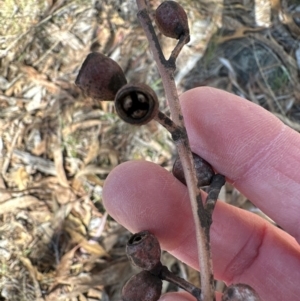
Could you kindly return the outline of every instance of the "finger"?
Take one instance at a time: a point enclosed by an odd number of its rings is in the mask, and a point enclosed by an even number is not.
[[[182,94],[181,101],[186,124],[193,151],[211,163],[220,173],[225,175],[231,182],[259,208],[300,242],[300,220],[299,216],[300,208],[300,135],[288,127],[267,111],[248,101],[220,90],[205,87],[192,90]]]
[[[160,301],[196,301],[196,298],[191,295],[191,294],[184,292],[170,292],[172,293],[167,293],[161,296],[159,300]],[[221,293],[217,292],[216,293],[216,301],[221,301]]]
[[[298,283],[300,267],[300,251],[299,246],[292,237],[258,217],[248,212],[218,201],[213,216],[213,223],[211,231],[212,255],[215,268],[215,277],[231,283],[246,283],[252,286],[264,300],[287,300],[300,294]],[[196,245],[193,220],[186,187],[179,182],[166,170],[152,163],[143,161],[135,161],[122,164],[112,171],[106,181],[103,192],[103,198],[105,207],[112,216],[132,232],[137,232],[147,229],[157,236],[163,248],[193,267],[197,268],[197,249]]]

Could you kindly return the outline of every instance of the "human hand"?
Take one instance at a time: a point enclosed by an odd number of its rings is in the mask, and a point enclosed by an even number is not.
[[[189,90],[181,96],[181,102],[192,150],[206,160],[221,174],[258,207],[286,231],[282,231],[256,215],[222,202],[217,202],[213,217],[211,233],[212,254],[215,278],[224,280],[227,284],[234,283],[243,283],[251,285],[264,301],[300,300],[300,244],[300,209],[300,135],[283,124],[274,116],[257,105],[226,92],[206,87]],[[161,243],[161,247],[189,265],[198,269],[196,242],[192,215],[186,187],[161,167],[149,162],[139,161],[131,161],[120,165],[112,171],[105,182],[103,193],[104,204],[108,212],[121,224],[134,233],[144,230],[148,230],[155,234]],[[166,301],[183,301],[193,298],[187,294],[173,293],[160,297]]]

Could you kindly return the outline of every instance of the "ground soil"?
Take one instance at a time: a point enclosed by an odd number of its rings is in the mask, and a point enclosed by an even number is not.
[[[23,300],[119,300],[122,285],[137,270],[128,263],[124,248],[130,233],[108,216],[102,204],[102,186],[107,175],[115,166],[127,160],[140,159],[152,161],[170,170],[176,154],[170,135],[154,122],[142,127],[128,126],[117,117],[112,102],[102,102],[86,97],[74,83],[82,62],[90,51],[99,51],[116,60],[124,70],[128,81],[137,81],[149,84],[159,96],[161,110],[168,114],[168,108],[160,78],[148,47],[148,43],[136,18],[135,1],[107,0],[103,1],[5,0],[0,5],[0,168],[0,300],[18,301]],[[300,130],[299,40],[300,30],[300,8],[296,1],[242,1],[202,1],[181,0],[181,4],[186,8],[191,28],[191,41],[179,57],[176,77],[179,93],[198,86],[209,85],[237,94],[266,108],[296,131]],[[253,211],[268,219],[234,188],[227,184],[220,198],[234,205]],[[199,285],[198,274],[168,254],[163,252],[163,262],[180,275]],[[164,51],[167,55],[177,43],[158,34]],[[160,2],[156,0],[149,2],[151,12]],[[163,292],[177,289],[164,284]],[[218,289],[222,290],[225,285],[218,281]]]

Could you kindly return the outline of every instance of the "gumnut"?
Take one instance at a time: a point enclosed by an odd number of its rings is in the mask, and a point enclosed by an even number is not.
[[[261,300],[258,295],[252,287],[248,285],[244,284],[234,284],[229,286],[228,286],[223,294],[222,299],[222,301],[261,301]]]
[[[163,1],[158,7],[155,12],[155,22],[160,32],[166,36],[171,38],[178,39],[182,36],[189,36],[189,30],[187,14],[181,5],[174,1]]]
[[[197,154],[193,153],[193,157],[196,171],[197,181],[197,186],[200,187],[206,186],[210,185],[210,184],[215,173],[211,165],[206,161],[199,156]],[[185,180],[183,168],[180,160],[178,156],[174,163],[172,171],[173,175],[181,182],[185,185],[186,185],[186,180]]]
[[[88,55],[82,65],[78,75],[76,79],[75,84],[85,92],[85,94],[95,99],[104,100],[114,100],[116,94],[119,89],[127,83],[124,73],[120,66],[116,62],[110,58],[102,54],[97,52],[93,52]]]
[[[137,266],[145,270],[149,271],[153,274],[159,274],[162,266],[160,259],[161,255],[161,249],[158,241],[156,237],[148,231],[142,231],[131,236],[131,237],[127,243],[126,248],[127,255],[132,263]]]
[[[128,123],[133,124],[139,125],[146,124],[154,118],[158,112],[159,103],[156,94],[148,85],[140,83],[134,84],[129,83],[123,86],[118,92],[115,98],[115,107],[118,114],[121,119]]]
[[[125,285],[122,290],[122,301],[156,301],[160,298],[162,287],[162,280],[156,276],[147,271],[143,271],[135,275],[130,278]]]

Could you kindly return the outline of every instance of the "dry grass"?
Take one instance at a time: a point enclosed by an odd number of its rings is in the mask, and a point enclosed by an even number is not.
[[[133,1],[95,1],[93,6],[90,1],[74,1],[5,0],[0,3],[0,134],[0,164],[1,168],[0,185],[0,284],[1,300],[119,300],[122,283],[134,273],[125,256],[124,247],[129,233],[107,215],[101,201],[102,185],[110,170],[123,161],[134,159],[150,160],[170,170],[175,150],[169,135],[154,122],[140,128],[127,125],[117,118],[112,103],[101,103],[84,97],[73,83],[83,60],[90,51],[101,51],[117,60],[124,70],[129,81],[139,80],[150,84],[159,95],[162,110],[168,112],[159,76],[147,47],[147,42],[136,20]],[[179,61],[177,77],[180,91],[196,85],[210,84],[244,96],[259,103],[276,114],[292,127],[299,131],[299,90],[298,68],[293,55],[293,42],[297,27],[295,22],[289,27],[277,22],[272,30],[248,31],[252,21],[247,19],[251,10],[244,6],[242,25],[236,23],[238,8],[227,3],[222,17],[222,1],[202,5],[196,1],[182,0],[182,4],[186,7],[191,21],[192,39],[191,46],[185,49]],[[184,266],[164,252],[164,262],[195,283],[194,271]],[[253,209],[248,201],[228,185],[222,195],[228,202]],[[248,65],[238,70],[239,62],[247,49],[249,59],[257,63],[251,71]],[[293,15],[293,5],[286,4],[284,11],[287,17]],[[169,52],[173,42],[162,40],[164,51]],[[245,84],[244,76],[250,76],[250,85]],[[282,26],[289,35],[283,36]],[[222,30],[217,30],[218,25],[222,25]],[[151,1],[155,7],[158,1]]]

